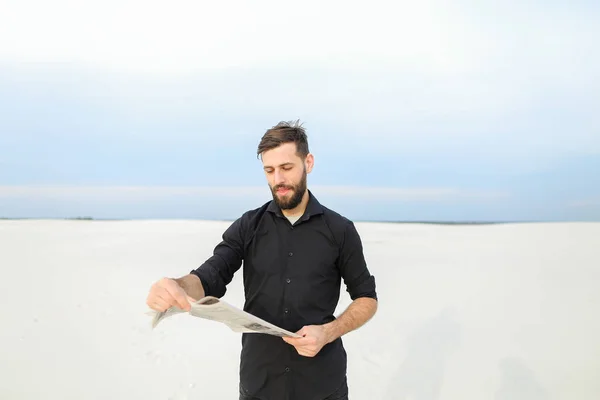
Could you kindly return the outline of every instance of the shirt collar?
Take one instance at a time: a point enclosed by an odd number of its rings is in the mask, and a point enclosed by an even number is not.
[[[309,219],[312,216],[324,213],[323,212],[323,207],[311,191],[307,189],[309,196],[308,204],[304,213],[301,217],[300,220],[304,221]],[[267,207],[267,211],[271,212],[280,217],[284,217],[282,212],[280,208],[273,199]]]

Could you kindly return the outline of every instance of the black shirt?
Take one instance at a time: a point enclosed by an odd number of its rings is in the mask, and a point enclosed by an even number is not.
[[[320,204],[309,190],[309,200],[305,213],[292,225],[273,200],[256,209],[245,212],[224,233],[212,256],[196,270],[190,272],[200,277],[206,295],[222,297],[233,276],[243,263],[243,280],[245,291],[245,311],[290,331],[294,332],[306,325],[322,325],[335,319],[334,313],[339,301],[341,283],[343,282],[352,300],[361,297],[376,298],[375,280],[367,268],[359,235],[352,221]],[[278,337],[264,334],[250,333],[242,335],[242,347],[240,365],[240,390],[259,399],[270,400],[322,400],[346,383],[346,354],[341,337],[326,346],[314,357],[305,357],[298,354],[295,348]]]

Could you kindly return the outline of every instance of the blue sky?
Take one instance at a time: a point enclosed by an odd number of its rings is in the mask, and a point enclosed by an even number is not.
[[[180,2],[166,6],[161,2],[110,1],[91,5],[61,1],[53,2],[8,2],[0,21],[0,217],[191,218],[230,219],[270,199],[255,148],[264,130],[281,120],[302,119],[317,163],[308,184],[321,202],[356,220],[600,220],[600,58],[594,38],[600,37],[599,7],[591,2],[504,2],[500,5],[481,2],[379,2],[363,3],[310,1],[288,5],[277,2]]]

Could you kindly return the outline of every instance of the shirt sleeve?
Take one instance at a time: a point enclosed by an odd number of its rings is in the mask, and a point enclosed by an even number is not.
[[[243,216],[232,223],[222,235],[222,240],[214,249],[212,256],[196,269],[189,272],[199,277],[204,289],[205,295],[220,298],[224,296],[227,290],[227,286],[232,280],[234,275],[241,267],[244,255],[244,241]]]
[[[352,300],[362,297],[377,299],[375,279],[368,269],[364,255],[363,250],[362,242],[354,224],[350,220],[346,226],[339,262],[340,271],[348,292]]]

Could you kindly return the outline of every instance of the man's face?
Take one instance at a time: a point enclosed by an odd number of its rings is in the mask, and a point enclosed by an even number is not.
[[[293,143],[286,143],[274,149],[267,151],[262,154],[262,158],[263,166],[272,194],[274,200],[281,209],[293,209],[300,203],[307,188],[307,175],[312,169],[313,161],[313,157],[310,153],[304,161],[296,154],[296,145]]]

